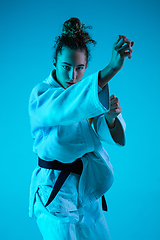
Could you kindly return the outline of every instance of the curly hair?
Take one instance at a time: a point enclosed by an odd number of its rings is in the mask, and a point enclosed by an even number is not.
[[[84,30],[88,28],[91,29],[93,28],[90,26],[86,26],[83,24],[81,24],[80,20],[77,18],[70,18],[70,19],[64,22],[61,35],[55,38],[55,42],[54,47],[53,47],[55,51],[53,56],[57,63],[57,58],[58,54],[62,54],[62,51],[63,47],[67,47],[71,49],[78,50],[85,50],[87,65],[90,60],[91,58],[90,50],[91,52],[91,50],[88,45],[91,44],[92,44],[95,46],[97,44],[96,41],[91,38],[88,32],[87,32]]]

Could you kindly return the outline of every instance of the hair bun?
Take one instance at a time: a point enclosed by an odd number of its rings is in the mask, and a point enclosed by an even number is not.
[[[62,35],[67,35],[72,37],[78,35],[76,34],[80,34],[82,32],[81,27],[81,23],[79,19],[77,18],[70,18],[70,19],[65,22],[64,22],[62,30]]]
[[[70,18],[70,19],[64,22],[62,28],[62,33],[61,35],[56,37],[55,39],[54,50],[55,48],[54,58],[57,62],[57,60],[60,54],[62,54],[62,51],[63,47],[66,47],[70,49],[85,51],[87,64],[91,57],[90,53],[90,49],[89,45],[93,44],[94,46],[96,45],[96,41],[92,39],[90,35],[86,29],[92,29],[92,26],[87,26],[81,22],[78,18]]]

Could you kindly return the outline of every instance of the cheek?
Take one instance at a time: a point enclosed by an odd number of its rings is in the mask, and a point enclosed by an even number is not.
[[[86,70],[80,70],[82,71],[78,71],[77,73],[79,76],[83,76],[85,71]]]
[[[81,78],[83,77],[85,70],[83,71],[81,71],[79,75]]]
[[[59,78],[62,80],[67,78],[68,74],[68,72],[63,70],[62,68],[58,73],[59,73]]]

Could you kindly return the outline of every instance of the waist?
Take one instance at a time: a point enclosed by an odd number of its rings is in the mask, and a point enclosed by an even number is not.
[[[60,170],[72,172],[77,174],[81,174],[83,169],[83,164],[81,159],[80,158],[76,159],[73,163],[64,163],[57,161],[59,160],[48,161],[42,160],[42,159],[38,157],[38,165],[43,168],[50,169]]]

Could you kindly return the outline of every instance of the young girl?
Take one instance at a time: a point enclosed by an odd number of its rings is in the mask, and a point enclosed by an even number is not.
[[[30,190],[29,217],[35,216],[39,228],[43,236],[44,240],[81,240],[87,239],[98,240],[102,239],[106,240],[110,239],[107,223],[103,212],[107,207],[104,196],[113,183],[113,170],[107,152],[103,147],[101,141],[121,146],[125,146],[125,123],[121,114],[121,109],[118,98],[113,95],[109,97],[109,89],[108,82],[122,67],[126,57],[132,58],[132,47],[134,43],[120,34],[113,45],[111,61],[108,66],[101,71],[98,71],[87,77],[82,79],[88,64],[90,56],[89,44],[97,44],[84,29],[88,28],[76,18],[71,18],[64,23],[61,36],[57,37],[55,41],[55,54],[53,63],[54,69],[46,80],[34,87],[31,94],[29,102],[29,111],[32,136],[34,141],[33,150],[36,154],[38,158],[38,165],[32,175]],[[102,206],[98,200],[102,196]]]

